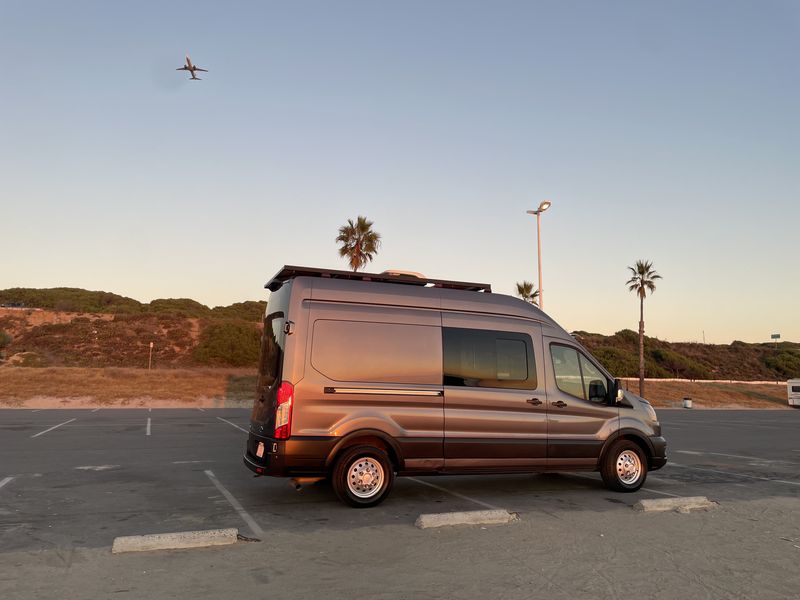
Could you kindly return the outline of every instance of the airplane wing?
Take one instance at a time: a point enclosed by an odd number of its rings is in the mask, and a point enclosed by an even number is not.
[[[177,70],[187,70],[185,71],[191,70],[187,68],[189,67],[184,66],[176,69]]]
[[[195,70],[204,72],[208,72],[208,70],[206,69],[201,68],[197,67],[195,67]]]

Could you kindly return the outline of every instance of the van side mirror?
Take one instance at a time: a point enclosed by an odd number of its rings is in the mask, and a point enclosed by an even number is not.
[[[612,396],[614,404],[620,403],[624,398],[624,391],[622,387],[622,383],[621,379],[617,378],[614,381],[613,395]]]

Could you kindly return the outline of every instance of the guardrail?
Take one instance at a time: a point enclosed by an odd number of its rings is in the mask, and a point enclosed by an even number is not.
[[[750,381],[726,379],[716,379],[712,380],[702,379],[663,378],[645,378],[644,381],[649,382],[670,382],[693,383],[730,383],[756,385],[786,385],[786,381],[778,381],[774,380],[764,381]],[[620,379],[625,382],[638,382],[640,378],[630,378],[626,377]]]

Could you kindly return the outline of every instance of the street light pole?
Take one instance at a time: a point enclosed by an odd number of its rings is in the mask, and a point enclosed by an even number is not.
[[[537,220],[537,247],[538,269],[538,282],[539,300],[538,304],[540,309],[544,309],[543,302],[542,266],[541,235],[541,214],[551,206],[551,201],[542,201],[537,210],[531,210],[525,211],[529,214],[535,215]]]

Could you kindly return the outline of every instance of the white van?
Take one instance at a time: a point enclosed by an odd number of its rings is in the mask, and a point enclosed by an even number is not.
[[[800,379],[793,379],[787,381],[788,403],[790,407],[800,408]]]

